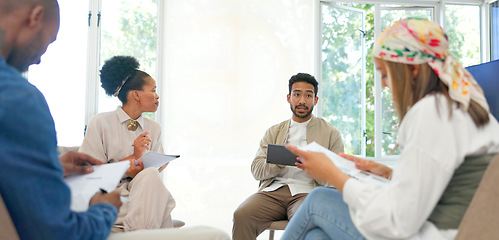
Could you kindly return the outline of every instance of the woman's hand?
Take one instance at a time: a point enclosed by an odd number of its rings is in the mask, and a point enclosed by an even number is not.
[[[167,163],[163,165],[158,168],[158,171],[161,172],[164,170],[169,163],[168,161]]]
[[[128,159],[126,160],[130,161],[130,166],[126,172],[126,174],[130,177],[134,178],[138,173],[144,169],[143,161],[142,159],[138,160],[138,165],[135,164],[135,161],[137,160],[132,159]]]
[[[152,140],[147,136],[150,132],[151,131],[146,131],[137,137],[134,141],[134,150],[133,157],[136,159],[140,159],[146,152],[146,151],[150,149],[150,144]]]
[[[356,166],[356,168],[365,171],[370,172],[374,174],[388,179],[391,177],[392,173],[392,169],[387,166],[384,165],[373,161],[360,158],[350,155],[342,153],[337,154],[344,158],[354,162]]]
[[[342,192],[343,184],[348,180],[349,176],[339,170],[329,158],[323,153],[308,151],[304,151],[297,148],[291,145],[285,146],[294,154],[300,156],[296,159],[301,162],[295,162],[297,167],[303,170],[311,177],[317,180],[325,181],[337,188],[338,191]]]

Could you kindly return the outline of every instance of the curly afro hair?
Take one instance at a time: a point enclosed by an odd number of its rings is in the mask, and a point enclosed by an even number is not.
[[[119,87],[123,87],[122,85],[124,80],[129,78],[137,72],[140,65],[137,60],[133,57],[129,56],[115,56],[110,59],[106,61],[100,71],[101,85],[104,89],[107,95],[112,96],[116,91]]]

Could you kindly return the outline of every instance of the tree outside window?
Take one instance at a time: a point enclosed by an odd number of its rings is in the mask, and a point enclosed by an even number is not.
[[[103,1],[102,12],[102,19],[100,65],[103,65],[105,61],[116,55],[127,55],[135,57],[140,64],[140,69],[146,72],[158,81],[156,77],[157,21],[158,12],[157,9],[157,0],[122,0],[118,1]],[[99,112],[112,111],[120,104],[116,98],[106,96],[102,88],[100,88],[99,101]],[[144,115],[154,119],[154,113],[144,113]]]
[[[360,155],[358,141],[354,142],[350,136],[357,135],[360,117],[345,118],[338,117],[359,108],[357,100],[351,97],[357,95],[360,87],[351,85],[348,81],[335,80],[334,82],[323,82],[322,107],[322,116],[338,128],[343,136],[347,153]],[[479,14],[478,6],[446,5],[446,31],[451,41],[449,47],[455,58],[466,66],[480,63]],[[356,31],[351,29],[352,22],[342,22],[347,16],[333,8],[322,11],[322,41],[323,45],[322,70],[323,79],[341,79],[342,75],[353,70],[347,66],[340,63],[351,53],[344,46],[347,41],[358,41],[359,36],[345,34]],[[375,134],[374,112],[376,108],[375,103],[375,89],[374,85],[375,73],[372,58],[372,48],[374,41],[374,26],[375,4],[335,3],[342,6],[360,9],[365,11],[365,23],[364,38],[366,51],[365,58],[365,87],[366,91],[365,112],[366,118],[365,127],[366,156],[375,157],[375,148],[374,144]],[[382,132],[378,137],[382,138],[382,155],[399,154],[400,150],[392,151],[397,142],[398,118],[392,106],[391,97],[389,89],[382,89]],[[423,7],[391,5],[382,5],[380,10],[382,30],[394,22],[402,18],[415,18],[432,19],[433,13],[433,7]],[[329,68],[330,63],[335,63],[335,69]]]

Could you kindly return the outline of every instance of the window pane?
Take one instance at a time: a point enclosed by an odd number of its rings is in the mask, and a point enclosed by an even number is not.
[[[496,60],[499,59],[499,2],[495,2],[491,4],[491,32],[492,56],[491,55],[492,60]]]
[[[363,44],[364,15],[362,11],[326,4],[322,4],[322,94],[321,98],[322,110],[322,117],[339,129],[342,135],[346,153],[360,155],[362,150],[363,133],[364,127],[362,122],[364,113],[362,103],[365,94],[363,91],[364,59]]]
[[[46,53],[43,57],[40,65],[34,65],[29,68],[28,77],[29,81],[40,89],[40,91],[44,94],[55,122],[57,134],[58,144],[62,146],[75,146],[80,145],[83,139],[84,129],[85,95],[86,83],[87,37],[88,21],[87,23],[88,9],[88,2],[84,1],[63,0],[59,0],[61,18],[61,22],[57,40],[50,45]]]
[[[449,38],[449,48],[454,57],[465,67],[473,65],[480,64],[480,11],[479,6],[459,5],[452,5],[446,4],[445,23],[445,31]]]
[[[381,115],[382,121],[381,120],[382,128],[382,155],[395,154],[400,154],[400,149],[392,153],[392,149],[396,146],[397,140],[398,122],[399,122],[397,114],[393,108],[391,95],[388,89],[384,88],[382,95],[382,111]],[[381,22],[382,30],[389,26],[396,21],[403,18],[418,18],[432,20],[432,9],[425,8],[421,9],[398,9],[384,8],[381,12]]]
[[[156,77],[156,65],[157,9],[157,0],[122,0],[118,1],[102,0],[101,39],[100,66],[102,66],[106,60],[117,55],[127,55],[135,57],[140,64],[140,70],[145,71],[158,81]],[[120,101],[115,97],[106,96],[102,87],[99,87],[99,99],[98,112],[114,111],[116,107],[121,105]],[[153,113],[148,115],[153,117]]]
[[[383,30],[390,25],[395,22],[401,19],[406,18],[413,18],[426,19],[431,20],[432,12],[432,8],[409,8],[395,7],[391,8],[387,6],[386,8],[382,8],[381,13],[381,19],[382,17],[381,26],[381,30]]]

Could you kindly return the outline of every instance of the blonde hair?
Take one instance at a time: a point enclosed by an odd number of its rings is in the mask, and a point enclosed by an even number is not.
[[[452,114],[452,110],[451,106],[454,101],[450,97],[448,91],[448,86],[445,85],[427,63],[420,64],[419,71],[416,77],[413,76],[414,65],[393,62],[382,60],[387,68],[388,77],[390,82],[392,96],[394,107],[401,123],[406,114],[413,105],[428,94],[433,93],[441,93],[446,97],[449,107],[449,118]],[[471,100],[468,111],[476,126],[479,127],[484,125],[489,122],[489,113],[475,101]]]

